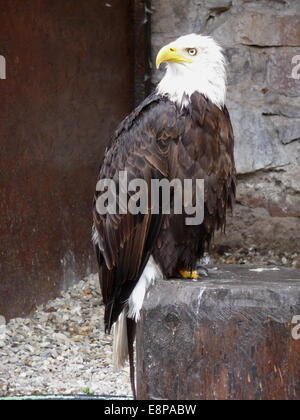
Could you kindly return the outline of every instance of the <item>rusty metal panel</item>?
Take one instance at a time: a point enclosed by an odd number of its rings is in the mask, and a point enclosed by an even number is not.
[[[7,74],[5,80],[0,80],[0,148],[1,153],[0,184],[0,313],[8,318],[27,314],[38,304],[56,295],[61,288],[66,286],[91,270],[94,259],[93,251],[90,241],[92,195],[101,157],[110,135],[119,121],[133,108],[133,96],[132,2],[128,0],[9,0],[0,4],[0,55],[6,58]]]
[[[217,272],[211,273],[209,278],[198,282],[173,280],[159,282],[151,288],[144,303],[141,320],[137,328],[137,399],[190,400],[300,400],[300,271],[286,268],[275,269],[269,268],[263,269],[244,266],[225,266]]]
[[[151,7],[151,0],[133,0],[134,2],[133,14],[134,18],[134,37],[133,41],[134,47],[134,69],[135,91],[135,105],[137,106],[145,97],[149,95],[152,89],[151,76],[152,71],[151,66],[151,15],[153,11]]]

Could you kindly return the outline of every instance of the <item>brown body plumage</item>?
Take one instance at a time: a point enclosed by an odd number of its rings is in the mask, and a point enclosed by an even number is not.
[[[204,222],[198,226],[186,226],[185,221],[186,214],[152,215],[150,211],[148,215],[98,215],[95,204],[99,194],[95,194],[93,220],[101,241],[95,245],[99,264],[102,268],[101,286],[105,308],[105,327],[108,332],[117,319],[140,277],[151,254],[160,266],[166,278],[178,276],[181,269],[193,269],[198,258],[202,256],[215,231],[225,227],[227,207],[232,207],[235,194],[235,169],[233,152],[234,140],[229,116],[226,108],[220,109],[199,93],[193,93],[189,107],[181,109],[172,102],[158,95],[151,95],[128,117],[122,123],[116,132],[106,153],[100,172],[99,179],[108,178],[117,180],[119,171],[127,170],[129,181],[134,178],[144,178],[149,185],[152,178],[183,179],[204,179],[205,191],[205,213]]]

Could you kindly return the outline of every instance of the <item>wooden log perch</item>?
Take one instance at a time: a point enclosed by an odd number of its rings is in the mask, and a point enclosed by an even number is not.
[[[300,339],[298,339],[300,319],[295,317],[300,315],[300,271],[286,268],[273,268],[262,269],[246,266],[227,266],[218,269],[206,279],[198,282],[175,280],[157,282],[149,291],[145,300],[141,319],[137,331],[137,398],[142,399],[249,400],[300,399]]]

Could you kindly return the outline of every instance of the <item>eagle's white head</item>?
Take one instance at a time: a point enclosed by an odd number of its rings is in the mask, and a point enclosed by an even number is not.
[[[204,95],[216,105],[221,108],[225,104],[226,88],[226,76],[225,59],[221,48],[211,37],[194,34],[190,34],[181,37],[161,49],[157,56],[156,63],[157,69],[163,61],[167,63],[167,69],[163,78],[157,88],[158,93],[162,95],[167,95],[170,100],[177,103],[180,107],[188,104],[190,96],[196,91]]]

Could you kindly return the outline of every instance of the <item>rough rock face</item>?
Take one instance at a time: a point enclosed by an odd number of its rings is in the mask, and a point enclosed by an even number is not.
[[[228,63],[228,94],[227,103],[233,123],[236,140],[236,162],[239,175],[238,200],[243,208],[238,208],[240,231],[231,244],[243,246],[244,241],[264,246],[266,239],[261,233],[268,230],[268,242],[275,241],[279,247],[287,247],[299,250],[300,234],[300,50],[300,0],[197,0],[152,0],[153,11],[152,20],[153,57],[161,46],[183,34],[195,32],[211,35],[224,47]],[[155,73],[152,78],[156,84],[162,73]],[[229,222],[228,237],[233,233]],[[243,242],[236,243],[239,235]]]

